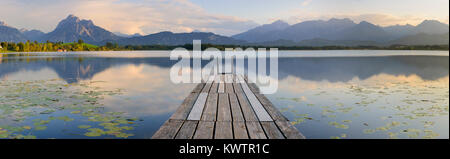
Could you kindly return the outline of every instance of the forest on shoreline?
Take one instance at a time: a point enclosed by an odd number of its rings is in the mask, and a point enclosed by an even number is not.
[[[145,50],[172,50],[176,48],[184,48],[188,50],[193,50],[193,44],[177,45],[172,46],[166,45],[129,45],[121,46],[116,43],[107,43],[102,46],[98,46],[86,43],[85,44],[83,40],[79,40],[71,43],[55,42],[50,42],[40,43],[36,41],[32,42],[31,41],[15,43],[13,42],[0,42],[0,52],[4,53],[11,52],[58,52],[81,51],[122,51]],[[202,44],[202,50],[213,47],[223,51],[226,48],[240,48],[244,49],[251,48],[277,48],[280,50],[434,50],[449,51],[449,45],[401,45],[379,46],[261,46],[239,45],[224,45],[206,44]]]

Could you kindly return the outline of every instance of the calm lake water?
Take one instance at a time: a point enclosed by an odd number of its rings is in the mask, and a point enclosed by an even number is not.
[[[168,52],[142,52],[71,53],[62,55],[52,53],[28,57],[0,54],[0,138],[150,138],[178,107],[183,100],[196,84],[172,84],[169,79],[169,68],[176,63],[167,57]],[[448,51],[304,51],[280,51],[279,68],[279,87],[277,93],[266,95],[283,114],[308,138],[339,138],[343,139],[360,138],[449,138],[449,64]]]

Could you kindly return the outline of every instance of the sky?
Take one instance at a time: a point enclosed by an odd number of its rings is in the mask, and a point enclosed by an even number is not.
[[[228,36],[243,32],[262,24],[266,24],[278,20],[282,20],[291,24],[309,20],[327,20],[331,18],[350,18],[356,22],[367,21],[382,26],[411,24],[416,25],[426,19],[434,19],[449,24],[449,0],[443,0],[38,0],[0,0],[0,20],[15,28],[36,29],[46,32],[52,31],[60,21],[70,14],[74,14],[82,19],[91,19],[97,25],[113,32],[119,32],[127,34],[139,33],[145,35],[162,31],[183,32],[201,31],[212,32]]]

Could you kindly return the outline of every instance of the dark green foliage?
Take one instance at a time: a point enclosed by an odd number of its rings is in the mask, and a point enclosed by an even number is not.
[[[184,48],[188,50],[193,50],[193,44],[178,45],[174,46],[164,45],[132,45],[120,46],[116,43],[109,42],[102,46],[97,46],[85,43],[81,39],[76,42],[71,43],[53,42],[48,41],[45,43],[32,42],[28,41],[24,43],[22,42],[17,43],[11,42],[0,42],[3,49],[0,51],[5,52],[11,51],[12,52],[43,52],[66,51],[110,51],[133,50],[172,50],[176,48]],[[223,51],[226,48],[240,48],[244,49],[251,48],[257,49],[258,48],[277,48],[280,50],[449,50],[449,45],[402,45],[380,46],[323,46],[319,47],[307,46],[260,46],[238,45],[222,45],[206,44],[202,44],[202,50],[209,48],[216,48]]]
[[[251,48],[257,49],[258,48],[277,48],[280,50],[449,50],[449,45],[404,45],[379,46],[323,46],[319,47],[307,46],[262,46],[237,45],[220,45],[206,44],[202,44],[202,50],[209,48],[216,48],[223,51],[226,48],[240,48],[244,49]],[[184,48],[188,50],[193,50],[193,44],[187,44],[185,45],[172,46],[156,45],[139,45],[135,46],[133,45],[128,45],[124,47],[127,50],[172,50],[179,47]]]

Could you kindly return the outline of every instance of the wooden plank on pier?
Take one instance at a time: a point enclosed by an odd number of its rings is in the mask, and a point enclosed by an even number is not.
[[[225,83],[233,83],[233,75],[231,74],[225,74]]]
[[[234,93],[234,91],[233,84],[231,83],[225,83],[225,92],[228,93]]]
[[[221,75],[219,77],[219,82],[218,93],[225,93],[225,86],[224,77],[225,76]]]
[[[241,108],[238,101],[236,94],[232,93],[229,93],[231,94],[227,94],[229,95],[229,99],[231,108],[231,112],[233,121],[245,121],[245,120],[242,113]]]
[[[250,138],[248,136],[247,129],[245,123],[246,122],[240,121],[234,121],[233,123],[234,139],[246,139]]]
[[[207,82],[203,88],[201,92],[204,93],[208,93],[210,90],[212,85],[213,85],[215,77],[214,76],[210,76]]]
[[[260,93],[260,91],[258,87],[255,83],[247,83],[251,91],[255,93],[256,95],[256,93]]]
[[[188,120],[200,120],[201,117],[203,112],[204,108],[208,95],[208,93],[200,93],[200,94],[197,99],[187,119]]]
[[[211,121],[200,121],[195,132],[194,139],[213,139],[214,133],[215,122]]]
[[[267,97],[261,94],[256,93],[255,95],[259,100],[260,102],[266,110],[269,113],[273,120],[277,121],[278,120],[283,121],[287,121],[287,118],[284,117],[281,112],[278,111],[274,105],[273,107],[273,105]]]
[[[267,137],[270,139],[284,139],[284,136],[283,135],[277,127],[275,123],[273,122],[261,122],[261,124],[263,128],[266,133]]]
[[[275,121],[275,122],[281,131],[287,139],[305,139],[305,138],[292,124],[287,121]]]
[[[201,83],[197,85],[192,92],[193,93],[200,93],[205,85],[205,83]]]
[[[232,121],[232,119],[230,107],[229,101],[228,94],[223,94],[219,93],[218,109],[217,120],[218,121]]]
[[[246,124],[248,132],[250,139],[267,139],[266,135],[265,135],[264,131],[259,122],[255,121],[247,121]]]
[[[219,93],[225,93],[225,83],[219,83],[218,92]]]
[[[181,127],[184,121],[185,120],[170,120],[170,119],[166,121],[160,128],[152,137],[152,139],[173,139],[176,135],[178,131]]]
[[[210,93],[207,100],[206,105],[206,107],[203,113],[201,120],[204,121],[216,121],[217,112],[218,100],[218,94],[216,93]]]
[[[233,83],[233,87],[236,94],[239,93],[243,93],[242,89],[239,83]]]
[[[231,121],[218,121],[216,122],[215,131],[215,139],[233,139],[233,132],[232,125]]]
[[[234,77],[230,74],[225,74],[225,92],[228,93],[234,93],[233,82],[233,78],[231,77]]]
[[[191,139],[193,136],[197,126],[198,122],[199,121],[185,121],[180,129],[177,134],[175,138],[176,139]]]
[[[245,119],[245,121],[259,121],[249,102],[247,98],[243,92],[241,87],[240,84],[236,83],[235,82],[234,86],[239,103],[241,107],[242,112]]]
[[[217,93],[218,91],[218,83],[213,83],[210,90],[210,93]]]
[[[208,93],[210,90],[213,84],[214,83],[206,83],[203,89],[202,89],[201,93]]]
[[[241,83],[241,84],[243,91],[247,97],[252,107],[255,112],[255,113],[260,121],[273,121],[273,120],[269,114],[267,112],[260,102],[257,98],[249,88],[247,84],[245,82]],[[239,79],[242,81],[243,81],[243,79]]]
[[[191,93],[183,102],[181,105],[176,111],[170,118],[171,119],[185,120],[189,114],[191,110],[193,105],[197,98],[199,94],[200,93]]]
[[[252,92],[256,93],[260,93],[259,87],[255,84],[257,83],[253,83],[257,80],[258,79],[254,79],[255,81],[251,80],[248,79],[248,76],[244,76],[243,78],[249,87]]]
[[[248,84],[242,76],[238,76],[226,74],[211,77],[206,83],[198,84],[169,119],[161,127],[151,138],[156,139],[231,139],[303,139],[305,138],[274,106],[267,97],[262,94],[258,93],[259,89],[256,85]]]

